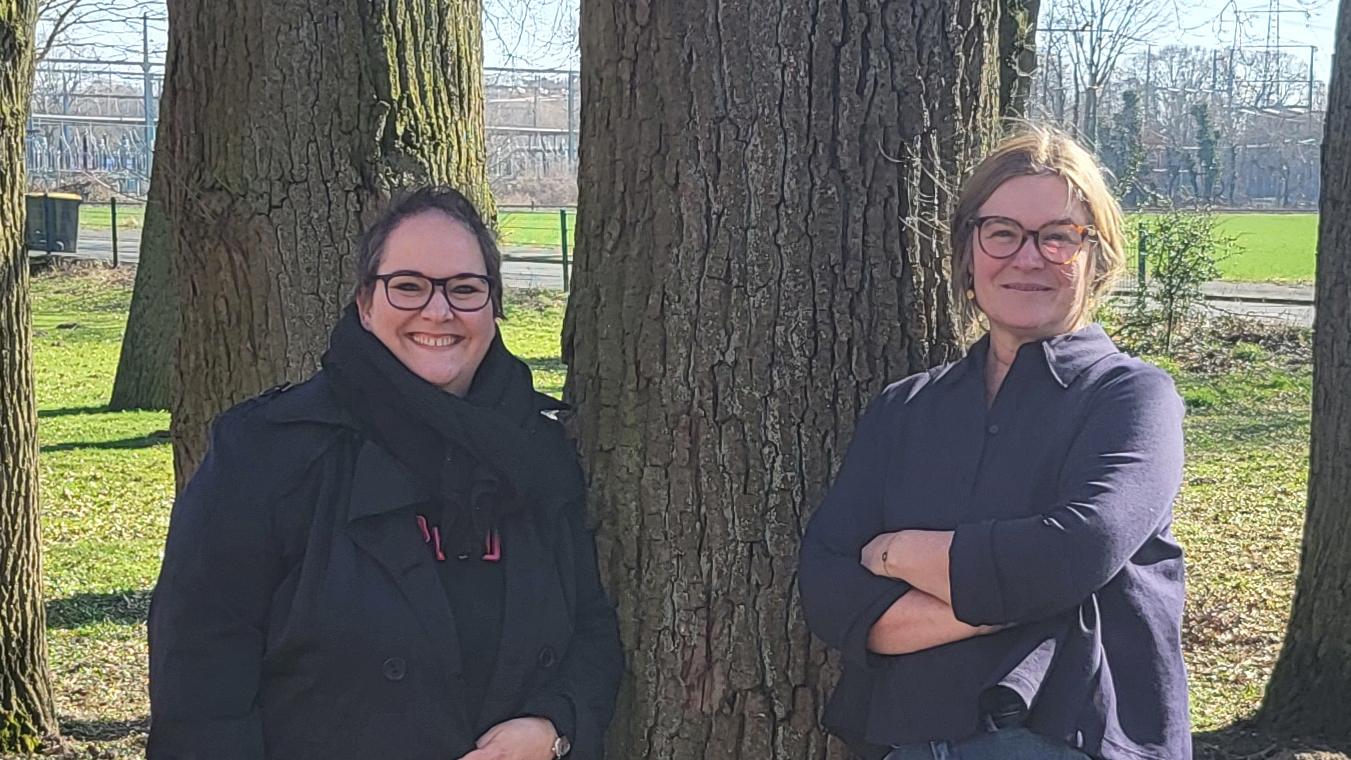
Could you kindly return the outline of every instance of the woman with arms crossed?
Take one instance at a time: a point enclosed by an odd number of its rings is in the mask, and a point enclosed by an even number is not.
[[[1090,323],[1092,304],[1114,282],[1124,256],[1121,214],[1094,159],[1069,137],[1035,129],[1005,141],[977,167],[961,191],[951,228],[953,283],[968,318],[989,328],[963,359],[888,386],[863,415],[836,480],[803,537],[800,587],[809,627],[841,654],[845,671],[827,712],[826,724],[863,756],[893,760],[1080,758],[1182,760],[1191,756],[1185,673],[1179,645],[1184,582],[1182,552],[1171,533],[1171,505],[1180,487],[1183,457],[1181,402],[1165,372],[1117,351],[1100,326]]]

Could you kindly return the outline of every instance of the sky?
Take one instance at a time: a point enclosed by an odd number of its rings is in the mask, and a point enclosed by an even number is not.
[[[1315,76],[1326,83],[1329,75],[1334,44],[1337,7],[1337,0],[1207,0],[1185,5],[1186,0],[1170,0],[1170,21],[1150,40],[1158,44],[1181,44],[1209,47],[1229,48],[1232,44],[1261,48],[1270,39],[1283,45],[1315,46]],[[1043,0],[1042,24],[1047,25],[1049,10],[1057,0]],[[1301,60],[1307,60],[1308,50],[1287,50]],[[1279,19],[1279,25],[1268,24],[1273,19]]]
[[[1335,29],[1337,0],[1154,0],[1169,3],[1169,22],[1149,40],[1158,44],[1181,44],[1227,48],[1238,39],[1243,45],[1262,46],[1268,38],[1269,19],[1279,19],[1279,41],[1286,45],[1311,45],[1316,47],[1315,74],[1325,82],[1330,68]],[[485,0],[487,11],[484,39],[485,65],[542,68],[573,68],[577,66],[576,31],[578,0]],[[112,22],[84,38],[91,46],[81,53],[95,51],[99,58],[140,56],[142,27],[138,20],[128,23]],[[135,6],[138,14],[144,5],[151,18],[149,32],[151,49],[162,54],[166,32],[161,0],[85,0],[90,4],[110,7]],[[1042,24],[1047,27],[1056,3],[1072,0],[1042,0]],[[1289,51],[1302,57],[1303,51]]]

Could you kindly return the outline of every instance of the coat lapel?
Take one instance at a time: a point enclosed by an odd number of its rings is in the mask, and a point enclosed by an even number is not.
[[[503,536],[504,590],[501,639],[493,672],[488,685],[480,718],[487,725],[511,717],[526,679],[539,667],[545,628],[552,625],[563,625],[563,620],[549,620],[550,599],[561,594],[554,573],[547,572],[552,565],[552,555],[545,550],[536,532],[534,521],[525,515],[518,515]],[[563,652],[550,652],[550,657],[562,658]]]
[[[410,507],[426,500],[405,467],[376,444],[366,440],[358,454],[346,529],[351,540],[383,567],[405,598],[427,635],[430,652],[441,668],[447,687],[454,691],[462,668],[456,625],[446,596],[429,551],[423,542]]]

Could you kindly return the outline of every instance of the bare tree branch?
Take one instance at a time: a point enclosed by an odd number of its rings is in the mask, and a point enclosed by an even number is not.
[[[500,46],[505,63],[509,65],[539,66],[546,63],[556,63],[559,59],[576,60],[578,45],[578,0],[484,0],[484,34],[486,39],[492,39]]]
[[[44,0],[39,5],[39,19],[50,19],[46,27],[47,32],[45,38],[40,41],[35,60],[40,63],[46,58],[52,49],[75,21],[71,16],[84,0]]]

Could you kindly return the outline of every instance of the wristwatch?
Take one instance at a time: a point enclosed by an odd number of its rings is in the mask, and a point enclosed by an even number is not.
[[[566,756],[571,751],[571,745],[570,740],[565,736],[559,734],[553,742],[552,749],[555,760],[560,760]]]

